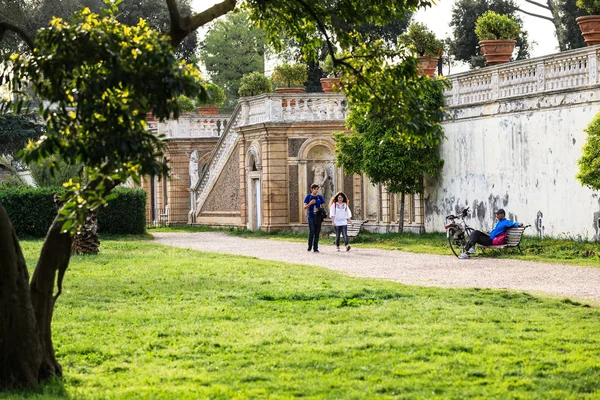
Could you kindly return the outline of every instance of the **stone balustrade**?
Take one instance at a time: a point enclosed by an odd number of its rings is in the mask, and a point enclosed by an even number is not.
[[[546,56],[513,62],[452,75],[448,76],[452,83],[452,88],[445,92],[445,104],[447,108],[458,107],[471,104],[496,101],[504,99],[578,88],[599,83],[598,58],[600,54],[600,49],[595,46],[568,51]]]
[[[302,93],[292,94],[270,93],[257,96],[244,98],[240,100],[242,107],[242,118],[240,122],[241,125],[249,125],[268,122],[297,122],[337,120],[344,120],[346,116],[347,106],[347,102],[344,95],[340,93]]]
[[[160,135],[164,135],[166,139],[190,138],[213,137],[218,137],[222,136],[224,132],[231,115],[227,114],[222,114],[204,115],[194,113],[190,114],[186,114],[180,115],[178,120],[169,120],[161,123],[153,119],[147,119],[148,128],[154,130]]]

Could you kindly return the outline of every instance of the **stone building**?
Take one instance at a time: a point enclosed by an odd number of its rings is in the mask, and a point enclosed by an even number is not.
[[[407,197],[404,218],[406,230],[418,232],[444,231],[445,215],[460,212],[465,206],[471,209],[469,224],[478,229],[491,229],[496,208],[506,208],[509,218],[533,225],[526,233],[542,236],[564,236],[600,240],[600,194],[582,186],[575,178],[582,149],[586,139],[585,127],[600,110],[600,49],[596,46],[471,71],[449,76],[453,87],[444,94],[448,116],[443,124],[446,138],[439,147],[444,166],[438,178],[425,180],[425,194]],[[153,127],[167,136],[172,176],[165,182],[145,181],[145,188],[150,191],[148,221],[158,221],[161,213],[169,223],[243,227],[270,231],[284,229],[307,229],[302,202],[313,180],[322,183],[325,198],[340,189],[348,195],[355,219],[366,221],[364,229],[381,232],[395,232],[399,219],[399,195],[389,193],[380,185],[372,185],[365,176],[350,176],[335,166],[333,132],[344,131],[346,103],[342,94],[280,94],[272,93],[241,100],[231,116],[208,117],[196,115]]]
[[[355,219],[366,221],[363,228],[383,232],[398,230],[399,195],[389,193],[380,185],[371,185],[367,177],[346,175],[342,169],[335,166],[335,148],[332,133],[345,130],[346,101],[342,95],[318,93],[288,95],[272,93],[242,100],[231,116],[211,116],[190,115],[162,124],[152,122],[150,127],[167,136],[167,155],[172,172],[168,180],[161,182],[147,178],[143,186],[150,193],[148,203],[148,222],[160,221],[161,215],[168,223],[242,227],[271,231],[287,229],[306,229],[306,219],[302,201],[314,181],[321,185],[321,193],[328,201],[336,191],[342,190],[348,195]],[[420,232],[423,228],[423,208],[421,196],[407,197],[405,228]],[[205,124],[213,124],[213,129],[206,128]]]

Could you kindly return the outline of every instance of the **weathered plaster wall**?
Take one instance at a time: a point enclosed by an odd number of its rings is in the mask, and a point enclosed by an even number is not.
[[[444,231],[445,215],[459,212],[465,207],[471,207],[470,225],[479,229],[491,229],[495,212],[496,208],[505,208],[508,218],[532,225],[528,235],[560,236],[565,235],[599,239],[598,219],[600,215],[599,193],[584,187],[575,179],[578,169],[577,162],[586,139],[585,127],[600,109],[600,88],[588,86],[581,90],[563,91],[467,106],[449,108],[451,118],[443,124],[447,138],[441,145],[441,155],[445,163],[439,179],[428,181],[425,196],[425,227],[427,231]]]

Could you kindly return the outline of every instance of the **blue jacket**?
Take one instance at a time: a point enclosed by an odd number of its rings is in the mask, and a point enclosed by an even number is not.
[[[517,227],[521,224],[518,222],[513,222],[505,218],[500,220],[499,220],[495,227],[494,227],[490,233],[490,239],[493,239],[501,233],[506,231],[508,229],[513,227]]]

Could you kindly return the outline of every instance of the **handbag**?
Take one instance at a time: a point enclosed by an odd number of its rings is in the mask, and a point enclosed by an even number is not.
[[[317,216],[322,219],[324,219],[328,217],[327,213],[324,208],[320,207],[317,212]]]
[[[508,234],[507,232],[503,232],[498,235],[492,240],[492,245],[503,245],[506,238]]]

